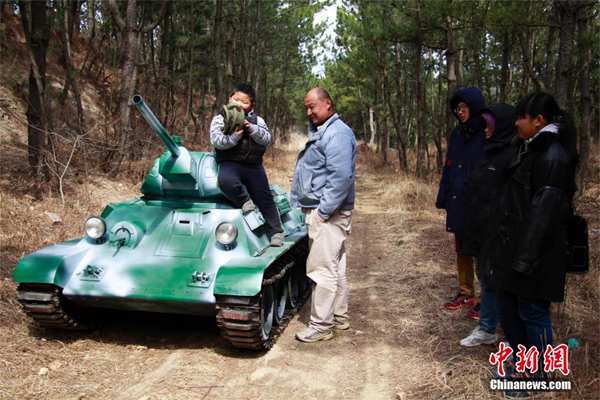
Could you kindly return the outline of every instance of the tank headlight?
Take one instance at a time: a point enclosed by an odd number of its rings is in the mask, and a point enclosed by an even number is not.
[[[226,246],[229,245],[235,241],[238,235],[238,231],[236,226],[230,222],[221,222],[217,227],[215,231],[217,241]]]
[[[87,219],[84,224],[84,228],[86,235],[93,239],[99,239],[105,234],[106,230],[106,224],[103,218],[93,216]]]

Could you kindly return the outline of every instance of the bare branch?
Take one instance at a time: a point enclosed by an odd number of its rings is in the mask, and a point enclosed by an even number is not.
[[[149,24],[143,28],[141,30],[142,33],[146,33],[151,31],[157,27],[162,21],[164,18],[166,14],[167,8],[167,6],[170,0],[163,0],[163,2],[157,20],[154,22]]]
[[[125,31],[127,27],[126,23],[121,16],[118,9],[117,5],[116,0],[108,0],[107,5],[108,3],[108,8],[115,21],[115,22],[119,29],[123,32]]]

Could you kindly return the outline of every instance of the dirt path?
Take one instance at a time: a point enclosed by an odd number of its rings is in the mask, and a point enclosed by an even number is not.
[[[151,400],[158,399],[373,399],[462,397],[466,393],[479,398],[482,393],[489,396],[487,389],[467,373],[452,372],[462,356],[456,356],[458,339],[473,328],[463,316],[449,315],[439,307],[444,297],[451,295],[452,270],[439,265],[451,265],[450,240],[442,230],[443,223],[435,212],[390,213],[381,199],[382,187],[375,174],[361,172],[357,180],[358,199],[354,217],[353,233],[348,241],[351,330],[337,333],[332,341],[306,344],[296,341],[293,335],[307,324],[309,306],[307,302],[269,352],[249,353],[232,348],[220,338],[214,319],[123,313],[100,331],[89,334],[52,333],[31,329],[24,317],[10,325],[15,342],[9,355],[0,351],[1,368],[0,398],[93,399]],[[478,360],[470,362],[471,372],[484,370],[489,349],[465,355]],[[458,322],[450,330],[442,320]],[[465,379],[470,380],[471,387],[464,386]]]
[[[188,340],[209,340],[219,348],[208,346],[202,349],[179,349],[152,360],[156,365],[145,370],[138,379],[117,391],[126,399],[138,399],[146,395],[152,398],[197,398],[201,395],[208,398],[332,398],[385,399],[395,398],[396,393],[408,390],[419,381],[424,366],[414,367],[422,357],[417,348],[397,345],[396,335],[398,326],[394,327],[392,315],[387,307],[389,293],[382,289],[389,281],[386,276],[395,263],[395,257],[387,241],[381,240],[381,226],[385,225],[387,216],[378,196],[369,185],[369,180],[361,177],[359,181],[359,204],[355,212],[354,229],[348,249],[350,255],[349,282],[351,295],[352,325],[350,331],[337,333],[333,341],[310,344],[300,343],[294,339],[294,333],[303,328],[308,318],[309,304],[305,305],[300,314],[289,325],[274,347],[267,353],[260,355],[248,354],[230,349],[220,341],[216,332],[201,332],[191,335]],[[186,380],[189,384],[172,386],[168,383]],[[393,291],[408,292],[410,288],[399,286]]]

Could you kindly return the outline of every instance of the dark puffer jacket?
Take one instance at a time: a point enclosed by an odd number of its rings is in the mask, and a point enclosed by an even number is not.
[[[461,123],[452,131],[448,145],[448,149],[435,207],[445,209],[447,213],[446,224],[446,230],[455,233],[461,233],[462,224],[464,219],[464,213],[466,202],[466,184],[475,165],[484,155],[484,141],[483,126],[479,112],[485,105],[481,91],[473,86],[456,91],[450,102],[453,113],[459,101],[464,101],[469,107],[469,118],[465,123]],[[454,113],[457,119],[459,117]]]
[[[491,284],[517,295],[533,299],[558,302],[563,301],[567,261],[566,236],[566,227],[571,216],[572,197],[575,191],[574,172],[574,163],[570,155],[558,141],[558,135],[551,126],[547,126],[527,144],[516,162],[509,170],[510,177],[503,188],[499,206],[500,220],[493,238],[495,244],[490,255],[491,267]]]
[[[482,109],[480,114],[489,113],[493,115],[495,120],[495,128],[493,136],[486,140],[484,145],[485,155],[476,165],[470,177],[467,187],[467,203],[462,233],[461,250],[463,254],[479,257],[477,266],[479,276],[489,277],[489,265],[484,262],[486,257],[480,254],[483,246],[494,230],[492,219],[500,190],[506,179],[508,168],[517,159],[517,146],[511,146],[511,140],[517,136],[517,129],[515,125],[517,115],[514,107],[505,103],[497,103]]]

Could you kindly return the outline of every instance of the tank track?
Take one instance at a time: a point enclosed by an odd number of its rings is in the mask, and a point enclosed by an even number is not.
[[[216,319],[222,336],[235,347],[240,348],[259,350],[269,349],[274,344],[278,337],[285,329],[289,322],[298,311],[310,293],[310,284],[303,291],[299,290],[298,297],[295,308],[286,310],[282,319],[278,325],[274,325],[268,338],[264,340],[262,332],[260,303],[264,289],[267,285],[275,285],[287,276],[287,272],[294,268],[304,267],[306,258],[308,254],[308,237],[306,237],[282,256],[267,269],[263,282],[263,288],[259,294],[253,297],[239,297],[227,296],[223,298],[217,298],[216,307],[218,311]]]
[[[92,324],[85,324],[79,321],[66,310],[65,299],[62,295],[62,289],[56,286],[49,284],[20,284],[17,289],[18,293],[18,299],[27,315],[34,319],[39,325],[46,328],[70,330],[86,330],[91,328]]]

